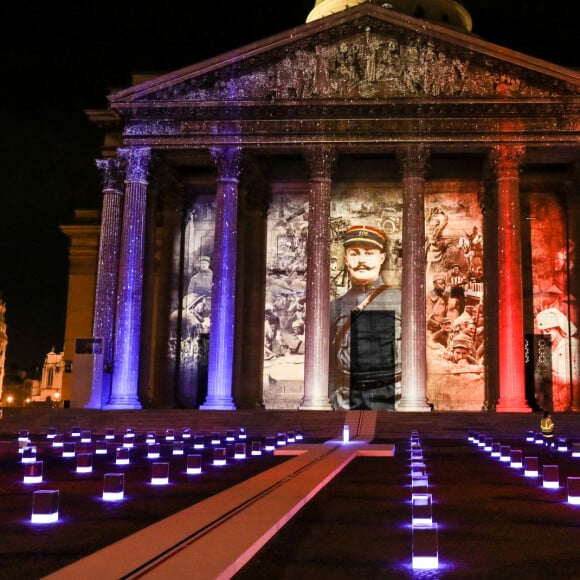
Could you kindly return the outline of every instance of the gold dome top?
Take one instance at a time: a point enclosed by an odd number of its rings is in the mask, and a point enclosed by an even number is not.
[[[372,3],[401,13],[460,30],[470,32],[472,28],[472,19],[468,12],[458,1],[452,0],[316,0],[314,7],[308,15],[306,22],[310,22],[355,6],[368,1]]]

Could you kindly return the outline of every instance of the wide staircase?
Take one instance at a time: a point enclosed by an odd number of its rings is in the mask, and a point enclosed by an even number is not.
[[[177,432],[185,427],[190,427],[193,433],[206,434],[244,427],[249,434],[258,437],[274,436],[278,433],[299,430],[310,440],[323,440],[342,436],[342,428],[347,420],[347,411],[242,410],[230,411],[206,411],[182,409],[140,410],[128,410],[109,411],[62,408],[53,409],[35,408],[31,409],[5,409],[4,416],[0,421],[0,436],[12,436],[20,430],[27,430],[32,434],[43,434],[52,426],[64,434],[74,426],[92,430],[95,434],[104,433],[107,428],[113,428],[121,434],[129,426],[139,434],[150,430],[161,433],[168,428],[173,428]],[[414,429],[433,438],[453,439],[466,437],[470,430],[504,437],[519,438],[529,429],[538,430],[541,413],[453,412],[429,412],[425,413],[389,412],[364,413],[355,415],[356,423],[350,426],[352,436],[356,433],[373,434],[376,439],[384,440],[405,437]],[[556,413],[554,417],[558,436],[580,439],[580,413]]]

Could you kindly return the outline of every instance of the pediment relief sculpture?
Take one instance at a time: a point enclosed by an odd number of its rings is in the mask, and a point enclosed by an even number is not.
[[[545,75],[465,49],[439,45],[432,40],[419,37],[412,39],[376,33],[367,30],[340,41],[317,45],[311,48],[298,48],[275,62],[267,63],[268,53],[250,60],[228,66],[200,76],[195,76],[148,95],[147,101],[209,102],[214,101],[283,101],[325,99],[453,98],[536,97],[561,96],[565,91],[564,84]]]

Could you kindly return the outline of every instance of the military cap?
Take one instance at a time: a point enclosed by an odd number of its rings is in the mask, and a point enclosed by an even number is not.
[[[384,251],[387,238],[386,234],[381,229],[371,226],[357,225],[349,228],[345,231],[344,236],[343,244],[345,248],[352,245],[361,244],[366,244],[374,246]]]

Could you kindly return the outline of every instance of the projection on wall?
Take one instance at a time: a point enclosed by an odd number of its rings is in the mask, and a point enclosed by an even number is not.
[[[426,195],[425,207],[426,227],[427,357],[427,398],[436,410],[466,410],[481,411],[485,403],[484,337],[484,311],[485,285],[483,265],[484,243],[482,232],[482,215],[476,193],[446,192]]]
[[[567,238],[565,214],[557,195],[536,193],[529,196],[529,213],[532,271],[533,329],[527,328],[525,349],[526,363],[533,362],[533,382],[535,403],[538,408],[556,411],[580,410],[580,374],[578,332],[578,316],[575,297],[569,294],[569,281],[575,274],[575,247]]]
[[[175,249],[174,254],[182,262],[182,266],[174,268],[176,280],[172,286],[175,290],[172,297],[173,308],[170,317],[170,338],[169,353],[174,362],[178,362],[179,383],[180,387],[179,396],[181,404],[197,407],[204,402],[207,391],[207,371],[213,274],[211,266],[214,242],[215,216],[215,202],[212,196],[205,198],[200,196],[188,212],[183,233],[182,244]],[[184,272],[181,279],[177,273]]]

